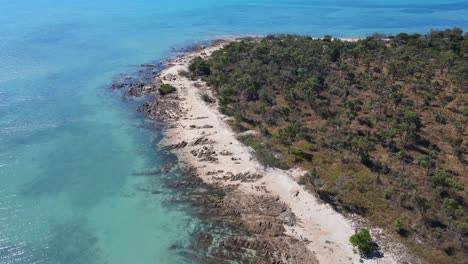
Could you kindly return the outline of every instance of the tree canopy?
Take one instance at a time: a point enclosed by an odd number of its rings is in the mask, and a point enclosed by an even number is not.
[[[361,214],[373,223],[399,235],[393,225],[404,216],[407,220],[405,237],[402,241],[419,254],[439,263],[448,263],[466,258],[468,254],[463,245],[467,245],[468,225],[466,155],[468,151],[467,125],[468,121],[468,38],[459,27],[421,35],[402,33],[392,36],[378,34],[353,42],[326,37],[322,40],[305,36],[287,35],[274,35],[258,39],[249,39],[232,42],[205,60],[196,57],[190,65],[191,74],[206,81],[217,97],[221,113],[234,117],[233,127],[239,130],[258,130],[257,136],[249,138],[247,144],[252,144],[259,154],[271,153],[268,159],[260,159],[273,165],[299,166],[307,170],[314,170],[313,177],[305,177],[301,182],[314,189],[319,196],[339,210]]]

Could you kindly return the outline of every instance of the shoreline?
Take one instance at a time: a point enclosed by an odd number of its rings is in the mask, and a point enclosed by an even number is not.
[[[239,141],[238,134],[234,133],[226,122],[229,118],[218,111],[217,103],[206,103],[201,97],[202,92],[212,96],[210,88],[200,80],[191,80],[183,76],[184,71],[188,71],[188,66],[191,59],[198,56],[205,58],[228,43],[251,37],[244,37],[213,41],[212,45],[192,47],[184,54],[164,61],[164,69],[154,76],[152,85],[143,87],[136,93],[129,93],[133,95],[152,94],[161,83],[169,84],[177,88],[177,92],[172,95],[162,96],[142,106],[139,110],[151,119],[162,120],[165,124],[163,131],[164,137],[160,144],[162,148],[171,150],[186,167],[194,168],[197,175],[205,184],[223,189],[229,189],[228,208],[241,211],[239,219],[244,228],[270,241],[288,238],[288,244],[277,259],[290,263],[300,263],[304,261],[312,263],[347,263],[372,262],[374,259],[363,259],[353,251],[349,238],[361,224],[362,219],[350,219],[337,212],[329,205],[324,203],[297,183],[297,178],[305,173],[298,169],[285,171],[273,168],[264,168],[252,154],[252,150]],[[409,259],[402,246],[389,243],[380,244],[383,255],[376,260],[380,263],[396,263]],[[262,201],[274,198],[273,208],[284,205],[283,211],[273,216],[268,215],[267,227],[258,228],[266,222],[261,218],[266,214],[256,211],[262,211]],[[247,197],[258,204],[251,204],[241,197]],[[288,255],[299,258],[292,260],[283,258]],[[374,233],[384,234],[377,229],[370,229]],[[268,235],[272,229],[278,231]],[[299,252],[294,252],[294,248],[299,248]],[[358,41],[354,38],[346,41]],[[272,245],[278,245],[277,241]],[[227,205],[225,200],[222,204]]]

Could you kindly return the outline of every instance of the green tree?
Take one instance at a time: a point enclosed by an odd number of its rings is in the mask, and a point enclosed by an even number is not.
[[[211,72],[210,65],[200,57],[193,58],[189,66],[189,70],[196,76],[207,76],[211,74]]]
[[[422,215],[424,215],[428,209],[430,209],[432,206],[430,201],[419,193],[416,193],[414,196],[414,200],[417,208]]]
[[[369,165],[370,162],[369,151],[373,150],[375,146],[373,142],[369,140],[370,139],[366,136],[361,136],[357,135],[359,136],[353,136],[350,141],[353,150],[357,152],[360,158],[363,163]]]
[[[394,105],[394,110],[396,110],[399,105],[400,105],[403,100],[403,95],[400,93],[395,92],[391,94],[391,98]]]
[[[398,119],[396,125],[400,133],[401,139],[401,143],[405,149],[410,139],[412,139],[420,130],[422,126],[421,120],[418,114],[414,112],[409,110],[405,110]]]
[[[361,229],[360,231],[350,237],[350,241],[353,246],[358,248],[360,254],[364,255],[364,256],[368,255],[374,251],[377,247],[376,243],[372,240],[369,230],[365,229]]]
[[[297,122],[293,124],[291,124],[285,128],[280,130],[279,133],[279,138],[282,144],[288,146],[288,154],[292,153],[291,152],[291,146],[293,142],[299,133],[300,131],[301,124]]]
[[[353,115],[357,115],[358,112],[362,110],[362,101],[358,98],[354,98],[349,100],[346,102],[347,107],[351,110],[350,111]]]
[[[464,213],[463,209],[461,205],[459,205],[457,201],[451,198],[444,198],[443,201],[443,206],[447,214],[448,214],[453,217],[462,217]]]
[[[406,229],[404,228],[404,224],[402,220],[398,219],[395,222],[395,231],[399,234],[403,236],[406,232]]]
[[[436,162],[438,157],[438,153],[436,151],[432,151],[428,154],[430,155],[425,155],[421,157],[419,162],[422,168],[426,169],[426,177],[429,177],[436,168]]]

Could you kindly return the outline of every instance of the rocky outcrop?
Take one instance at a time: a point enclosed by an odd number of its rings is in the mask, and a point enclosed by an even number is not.
[[[179,98],[174,95],[166,95],[163,99],[155,100],[144,104],[138,108],[138,111],[142,113],[147,117],[154,120],[164,121],[171,120],[177,120],[181,116],[183,112],[179,106]]]
[[[179,143],[170,145],[163,147],[164,150],[171,150],[185,148],[188,144],[188,142],[184,140]]]
[[[247,172],[236,174],[219,170],[209,172],[217,182],[208,185],[200,178],[196,169],[186,169],[175,182],[171,181],[170,186],[176,191],[181,190],[174,202],[190,203],[198,216],[206,222],[205,228],[195,233],[191,249],[184,253],[198,262],[209,263],[278,263],[317,263],[316,258],[307,248],[307,241],[302,241],[287,235],[285,227],[297,225],[295,216],[287,205],[264,190],[265,195],[254,195],[241,192],[237,187],[240,183],[248,184],[259,181],[263,176],[257,173]],[[124,78],[114,83],[111,88],[125,90],[126,95],[131,96],[155,95],[137,109],[149,119],[161,121],[169,127],[178,125],[177,120],[188,120],[195,122],[183,129],[194,129],[202,131],[192,131],[200,135],[191,140],[187,139],[164,147],[164,150],[171,150],[182,149],[203,163],[219,163],[219,159],[229,159],[239,164],[241,158],[226,150],[217,152],[212,148],[213,142],[213,126],[207,121],[205,116],[189,116],[190,110],[183,110],[181,103],[184,99],[179,97],[175,94],[169,94],[163,97],[157,95],[157,90],[162,82],[178,80],[180,76],[169,74],[161,76],[153,71],[157,65],[149,64],[144,64],[141,73],[150,73],[144,78]],[[171,168],[133,174],[136,176],[161,177],[169,170],[173,171],[173,165]],[[230,183],[226,185],[217,185],[222,181]]]
[[[263,177],[262,175],[248,172],[243,173],[239,173],[235,175],[233,173],[229,172],[226,173],[226,174],[219,178],[217,179],[221,180],[226,181],[231,181],[250,182],[254,182],[262,178]]]
[[[201,161],[215,162],[218,160],[216,151],[213,150],[213,149],[206,146],[202,146],[204,147],[198,149],[194,149],[190,151],[191,154],[196,157]]]
[[[187,197],[194,207],[200,208],[199,215],[203,217],[208,217],[215,220],[219,219],[218,223],[222,223],[222,227],[217,227],[215,233],[202,231],[195,236],[193,247],[204,252],[203,257],[193,252],[193,258],[205,263],[229,263],[233,261],[240,263],[291,263],[298,264],[309,263],[313,264],[318,262],[307,248],[307,242],[296,239],[286,235],[284,225],[296,225],[295,216],[288,207],[275,196],[269,195],[247,195],[237,190],[235,186],[220,186],[208,185],[199,180],[196,170],[192,169],[179,179],[178,189],[182,188]],[[239,228],[232,229],[233,225]],[[221,172],[212,172],[216,174]]]

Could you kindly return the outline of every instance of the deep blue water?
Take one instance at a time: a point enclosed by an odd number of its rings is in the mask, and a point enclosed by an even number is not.
[[[201,222],[179,206],[169,206],[164,202],[174,197],[172,191],[164,187],[161,180],[131,176],[134,172],[148,171],[165,165],[171,158],[157,151],[155,144],[161,137],[158,131],[144,128],[144,120],[134,111],[135,103],[124,103],[120,95],[111,92],[106,88],[117,74],[136,71],[138,64],[162,59],[171,55],[173,48],[215,38],[245,34],[291,33],[319,36],[330,34],[341,37],[355,37],[373,33],[424,32],[456,26],[468,29],[468,1],[400,1],[314,0],[306,1],[244,0],[154,1],[92,0],[38,0],[32,1],[0,0],[0,263],[177,263],[186,262],[171,245],[185,245]],[[158,190],[157,194],[151,194],[151,190]]]

